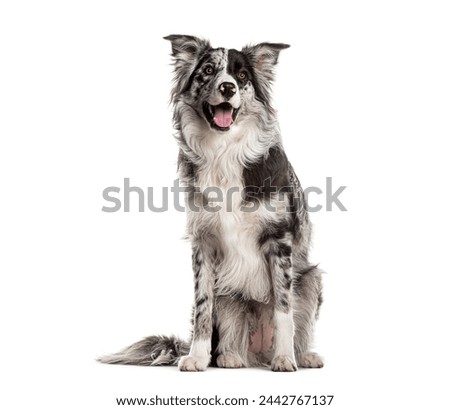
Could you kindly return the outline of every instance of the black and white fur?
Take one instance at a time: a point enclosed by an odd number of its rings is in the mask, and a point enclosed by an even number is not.
[[[192,338],[188,343],[173,337],[151,336],[116,354],[101,358],[101,362],[146,365],[178,364],[181,371],[203,371],[211,364],[231,368],[268,365],[275,371],[295,371],[298,367],[323,367],[323,360],[310,350],[314,326],[321,300],[321,275],[319,270],[308,262],[311,228],[300,183],[283,149],[277,118],[270,100],[270,88],[280,51],[289,46],[284,44],[263,43],[238,50],[211,47],[209,42],[192,36],[172,35],[165,38],[171,42],[175,77],[172,93],[175,126],[180,149],[178,162],[180,178],[188,189],[186,196],[187,210],[187,228],[193,251],[192,260],[195,284],[195,297]],[[225,202],[220,210],[210,211],[211,199],[206,193],[211,186],[221,191]]]

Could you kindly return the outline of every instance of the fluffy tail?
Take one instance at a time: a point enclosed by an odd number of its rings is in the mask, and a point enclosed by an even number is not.
[[[188,354],[190,347],[188,343],[176,337],[158,336],[150,336],[128,347],[117,353],[110,355],[101,357],[97,359],[100,363],[117,364],[122,364],[148,366],[165,365],[176,365],[181,356]]]

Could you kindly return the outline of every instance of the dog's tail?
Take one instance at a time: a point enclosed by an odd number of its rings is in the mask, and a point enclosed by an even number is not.
[[[100,363],[117,364],[137,365],[144,366],[171,365],[176,365],[181,357],[188,354],[190,348],[190,344],[174,336],[170,337],[164,336],[150,336],[128,347],[117,353],[101,357],[97,359]]]

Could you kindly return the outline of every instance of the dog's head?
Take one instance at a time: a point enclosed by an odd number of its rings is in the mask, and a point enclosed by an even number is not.
[[[228,131],[233,124],[239,121],[239,117],[251,115],[256,104],[263,105],[270,113],[270,85],[274,77],[273,69],[277,62],[280,51],[290,46],[285,44],[262,43],[254,46],[248,46],[239,51],[232,49],[212,48],[208,41],[191,36],[181,35],[171,35],[164,38],[172,42],[172,54],[174,61],[175,80],[171,98],[175,103],[182,101],[191,107],[214,129],[221,131]]]

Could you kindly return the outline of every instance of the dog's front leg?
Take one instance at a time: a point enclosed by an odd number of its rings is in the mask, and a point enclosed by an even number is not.
[[[192,340],[189,355],[181,357],[178,368],[182,371],[205,371],[211,359],[212,316],[213,305],[214,301],[214,265],[213,250],[206,243],[194,243],[192,258],[194,275],[195,289],[194,319]]]
[[[297,366],[294,351],[294,326],[292,302],[291,291],[292,293],[292,250],[290,237],[287,235],[284,240],[272,242],[268,256],[269,263],[273,282],[274,300],[274,343],[275,351],[271,366],[273,371],[293,371],[297,370]]]

